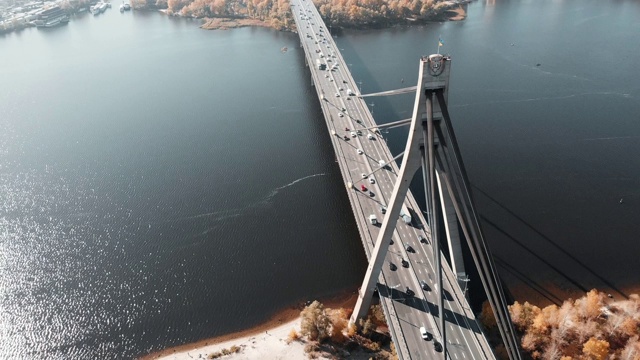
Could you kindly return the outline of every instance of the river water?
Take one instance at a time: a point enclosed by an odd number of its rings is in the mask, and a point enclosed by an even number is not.
[[[0,37],[0,345],[0,358],[124,358],[249,327],[298,302],[356,289],[367,263],[296,35],[256,27],[217,32],[199,30],[197,21],[165,17],[159,13],[108,11],[100,16],[76,16],[67,26],[46,30],[29,29]],[[403,87],[416,81],[418,57],[434,51],[440,35],[453,59],[450,99],[452,116],[488,238],[510,290],[517,297],[537,295],[525,282],[548,290],[536,292],[550,300],[593,287],[627,290],[637,284],[637,235],[640,231],[640,72],[636,70],[640,7],[635,1],[557,0],[476,2],[469,6],[467,21],[373,31],[341,31],[335,38],[364,93]],[[375,98],[370,105],[379,123],[405,118],[411,113],[412,97]],[[401,152],[406,129],[387,133],[392,152]]]

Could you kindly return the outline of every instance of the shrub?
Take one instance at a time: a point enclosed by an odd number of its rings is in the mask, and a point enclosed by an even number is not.
[[[287,339],[287,343],[292,343],[290,342],[295,341],[299,339],[299,334],[295,329],[291,329],[291,330],[288,335]]]

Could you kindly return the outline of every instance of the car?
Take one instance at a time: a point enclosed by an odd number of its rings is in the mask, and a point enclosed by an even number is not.
[[[426,239],[426,238],[421,235],[418,235],[418,239],[420,243],[428,244],[426,243],[428,243]]]
[[[375,179],[373,178],[369,178],[369,183],[371,184],[375,184]]]
[[[357,153],[360,155],[362,155],[364,153],[362,149],[357,149]]]
[[[401,261],[402,266],[406,268],[410,267],[409,266],[409,264],[407,260],[403,259]]]
[[[361,191],[367,191],[367,189],[365,185],[361,185]]]
[[[360,124],[362,124],[362,121],[360,119],[356,119],[356,122]]]
[[[341,94],[337,93],[336,92],[335,97],[340,97],[340,95]]]
[[[390,240],[390,245],[393,245],[394,243],[393,239]]]
[[[343,83],[346,84],[348,82],[345,80],[343,80]]]
[[[349,131],[351,130],[347,127],[345,127],[345,131]]]
[[[380,209],[382,214],[386,214],[387,208],[385,206],[381,206]]]
[[[406,245],[405,250],[406,248],[406,251],[411,253],[415,253],[415,250],[410,246],[412,245]]]
[[[431,340],[432,337],[430,333],[429,334],[424,326],[422,327],[420,327],[420,331],[421,337],[425,340]]]
[[[374,197],[376,195],[371,191],[369,191],[369,195],[370,197]]]
[[[369,176],[365,173],[362,173],[361,175],[363,179],[365,179]]]
[[[344,115],[341,111],[340,113],[338,113],[339,118],[340,117],[344,117]]]
[[[375,137],[371,134],[368,134],[367,137],[369,140],[373,140],[374,138]]]
[[[329,75],[327,74],[325,74],[325,78],[329,78]]]
[[[331,58],[327,58],[327,62],[332,62],[332,59]]]
[[[351,137],[355,138],[357,136],[355,132],[352,132],[350,133]]]
[[[436,341],[435,343],[434,341],[434,350],[437,352],[442,352],[443,348],[441,344],[440,343]]]
[[[362,131],[361,130],[357,130],[357,135],[361,136],[362,135]]]
[[[343,91],[343,88],[341,87],[338,88],[339,91]]]
[[[430,290],[430,288],[426,282],[427,281],[421,280],[420,283],[422,289],[428,291]]]
[[[331,78],[330,81],[331,82],[333,82],[335,80]]]
[[[342,106],[341,111],[346,112],[346,108],[344,106],[343,108]]]
[[[394,264],[390,262],[389,265],[391,271],[393,271],[397,270],[397,266]]]
[[[405,292],[407,296],[407,297],[411,297],[415,295],[415,293],[408,287],[406,287],[406,291]]]
[[[347,141],[351,139],[347,136],[345,134],[343,138],[345,139],[343,140],[347,140]]]

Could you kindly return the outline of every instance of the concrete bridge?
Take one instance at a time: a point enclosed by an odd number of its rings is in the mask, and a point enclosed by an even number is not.
[[[426,151],[439,145],[431,130],[430,141],[425,141],[428,122],[433,130],[434,119],[440,124],[446,111],[446,90],[450,59],[439,55],[421,59],[418,86],[368,95],[377,96],[416,93],[416,108],[412,119],[395,122],[393,126],[411,124],[410,137],[399,168],[364,101],[346,64],[319,14],[311,0],[292,0],[291,8],[330,136],[365,251],[370,262],[352,320],[365,317],[375,292],[379,296],[399,359],[496,359],[466,299],[466,277],[461,255],[458,231],[460,226],[469,239],[477,232],[472,219],[459,225],[453,218],[468,210],[465,201],[453,196],[448,203],[442,191],[452,194],[459,188],[456,174],[462,172],[456,162],[444,168],[449,152]],[[471,249],[475,257],[490,266],[479,270],[498,321],[512,359],[519,357],[506,307],[497,278],[491,267],[492,262],[480,236],[480,247]],[[431,179],[430,188],[425,184],[430,221],[426,221],[408,187],[415,172],[422,166],[424,179]],[[435,232],[428,224],[439,223],[438,214],[444,219],[453,271],[441,253]],[[432,69],[436,59],[446,68],[446,76],[434,77]],[[445,170],[450,168],[455,173],[448,177]],[[422,119],[425,112],[431,114],[430,119]],[[431,102],[435,98],[443,102]]]

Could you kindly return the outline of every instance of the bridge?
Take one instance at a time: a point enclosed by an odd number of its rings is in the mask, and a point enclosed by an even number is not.
[[[379,297],[399,359],[496,359],[494,354],[466,299],[466,277],[461,255],[459,228],[467,240],[511,359],[521,359],[500,285],[492,265],[492,260],[484,243],[466,184],[466,176],[449,122],[446,100],[450,58],[434,55],[420,59],[418,86],[367,95],[357,94],[356,84],[332,37],[311,0],[291,0],[291,8],[330,136],[369,264],[351,322],[365,317],[376,291]],[[386,96],[409,93],[417,94],[413,118],[394,122],[390,126],[411,125],[407,147],[404,153],[393,157],[378,129],[383,126],[376,123],[363,98],[370,96]],[[427,222],[408,188],[414,174],[420,167],[424,176],[429,218]],[[444,222],[453,270],[440,251],[438,228],[429,225]],[[402,156],[402,165],[399,169],[395,159]]]

